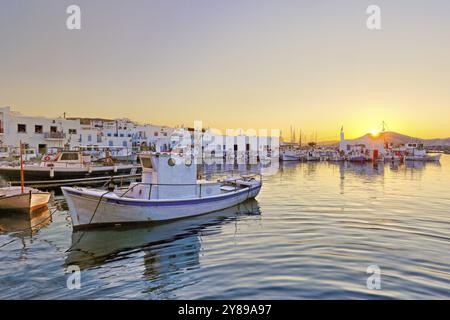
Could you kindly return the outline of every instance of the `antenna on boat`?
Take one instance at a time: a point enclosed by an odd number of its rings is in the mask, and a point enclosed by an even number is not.
[[[299,137],[299,145],[301,148],[302,144],[302,131],[300,128]]]
[[[22,140],[20,140],[20,169],[21,187],[21,193],[24,193],[24,178],[23,161],[23,149]]]

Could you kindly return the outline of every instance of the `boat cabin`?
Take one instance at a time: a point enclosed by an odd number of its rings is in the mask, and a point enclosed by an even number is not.
[[[197,166],[194,162],[192,156],[185,154],[183,155],[171,153],[142,153],[140,157],[142,168],[142,183],[137,183],[131,192],[128,196],[135,198],[141,198],[145,195],[148,195],[148,199],[179,199],[194,198],[217,195],[221,193],[221,184],[216,182],[197,180]]]
[[[56,156],[52,157],[48,155],[44,157],[43,156],[43,161],[46,162],[50,162],[55,165],[61,164],[68,165],[81,165],[92,162],[91,161],[91,157],[89,155],[85,155],[81,152],[77,151],[62,151],[58,153],[57,152]]]

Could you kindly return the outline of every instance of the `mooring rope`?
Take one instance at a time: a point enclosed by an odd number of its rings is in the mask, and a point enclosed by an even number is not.
[[[100,197],[96,207],[94,211],[88,224],[91,224],[96,213],[103,198],[106,194],[110,193],[110,191],[106,191],[108,192],[103,193]]]

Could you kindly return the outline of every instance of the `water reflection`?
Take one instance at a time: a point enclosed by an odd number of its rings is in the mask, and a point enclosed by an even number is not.
[[[249,200],[239,205],[223,210],[200,216],[167,223],[155,224],[149,227],[131,228],[126,227],[73,231],[72,236],[72,244],[65,262],[66,265],[78,265],[82,270],[100,266],[109,261],[138,252],[144,252],[145,274],[147,276],[164,273],[175,266],[180,269],[199,265],[199,254],[201,245],[200,238],[203,232],[208,231],[208,235],[215,232],[220,232],[220,226],[237,220],[237,216],[248,215],[260,215],[260,209],[256,200]],[[172,249],[170,245],[176,242],[176,249]]]
[[[51,215],[50,211],[48,207],[44,207],[30,212],[25,212],[3,213],[0,216],[0,233],[11,233],[11,235],[22,238],[30,237],[36,234],[40,229],[45,227],[52,222]]]

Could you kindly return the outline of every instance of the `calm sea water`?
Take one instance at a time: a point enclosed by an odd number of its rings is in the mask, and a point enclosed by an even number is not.
[[[277,172],[264,178],[264,186],[256,201],[249,201],[235,208],[199,217],[151,227],[127,229],[123,228],[73,233],[63,197],[55,197],[51,209],[57,210],[50,220],[31,231],[14,232],[43,221],[50,212],[42,211],[31,221],[26,217],[0,217],[0,299],[85,299],[108,298],[131,299],[219,299],[378,298],[411,299],[450,298],[450,156],[443,155],[440,164],[421,164],[393,166],[387,164],[383,166],[321,163],[281,163]],[[67,290],[66,267],[77,264],[81,269],[81,290]],[[369,290],[366,285],[368,265],[377,265],[381,270],[381,290]]]

